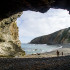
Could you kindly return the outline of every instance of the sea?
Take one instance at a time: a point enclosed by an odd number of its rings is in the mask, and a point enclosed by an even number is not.
[[[25,52],[27,54],[34,54],[41,53],[50,52],[56,50],[60,48],[62,48],[62,46],[60,45],[53,45],[41,44],[26,44],[22,43],[21,46],[21,47]]]

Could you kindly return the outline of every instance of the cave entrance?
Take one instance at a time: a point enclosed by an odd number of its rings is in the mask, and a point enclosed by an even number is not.
[[[33,38],[44,35],[47,35],[59,30],[62,29],[66,28],[70,26],[70,16],[68,11],[67,10],[59,9],[55,9],[49,8],[51,9],[47,12],[43,13],[32,11],[23,11],[23,14],[21,15],[22,16],[17,19],[17,24],[19,28],[19,38],[21,42],[22,43],[29,43]]]
[[[62,29],[70,27],[70,16],[68,11],[67,10],[59,9],[55,9],[49,8],[51,9],[47,12],[43,13],[32,11],[23,11],[23,13],[20,18],[17,19],[17,24],[19,28],[19,38],[21,42],[22,43],[28,43],[33,39],[36,37],[47,35]],[[47,51],[48,52],[59,48],[62,48],[62,46],[60,46],[57,48],[57,46],[54,46],[53,49],[50,45],[50,48],[46,48],[46,45],[24,45],[24,50],[25,50],[27,54],[31,54],[45,52]],[[21,48],[23,45],[23,44],[21,44]],[[29,46],[28,47],[28,48],[25,47]],[[38,48],[39,47],[41,48]],[[47,49],[49,50],[46,50]]]

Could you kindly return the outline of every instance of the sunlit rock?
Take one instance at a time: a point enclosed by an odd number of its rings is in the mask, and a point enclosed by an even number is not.
[[[25,52],[23,50],[22,52],[21,46],[21,42],[19,40],[18,30],[17,23],[15,22],[11,22],[13,23],[0,23],[0,56],[15,56],[16,54],[20,55],[18,54],[19,52],[22,53],[24,56]]]

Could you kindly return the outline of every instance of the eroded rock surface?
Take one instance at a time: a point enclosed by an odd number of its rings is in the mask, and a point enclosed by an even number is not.
[[[6,23],[0,23],[0,56],[15,56],[15,55],[20,53],[24,55],[25,53],[26,52],[22,51],[21,46],[21,42],[19,41],[18,28],[16,22],[8,23],[4,22]]]

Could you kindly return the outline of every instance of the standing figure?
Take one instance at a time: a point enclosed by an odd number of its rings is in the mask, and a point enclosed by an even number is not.
[[[63,57],[63,53],[62,51],[62,55]]]
[[[57,53],[56,51],[57,54],[57,57],[59,57],[59,51],[57,49]]]

